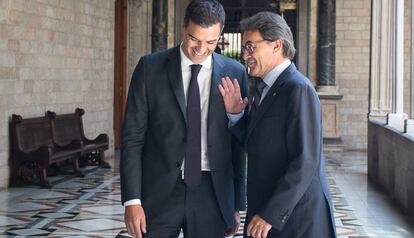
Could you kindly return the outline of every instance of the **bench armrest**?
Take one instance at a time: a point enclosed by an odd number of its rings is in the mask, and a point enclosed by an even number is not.
[[[14,158],[17,160],[13,161],[12,160],[12,164],[20,164],[24,161],[33,161],[37,162],[37,166],[44,167],[48,166],[49,161],[50,157],[54,150],[54,148],[50,145],[48,146],[41,146],[34,150],[27,152],[20,150],[17,151],[17,157]]]
[[[85,137],[83,138],[86,142],[93,143],[107,143],[109,142],[109,138],[107,134],[101,134],[96,137],[96,138],[92,140]]]
[[[62,150],[67,150],[80,149],[82,148],[81,141],[79,140],[72,140],[69,144],[65,145],[61,145],[54,143],[54,147],[57,149]]]
[[[53,152],[53,148],[50,144],[49,146],[41,146],[34,150],[28,152],[21,150],[18,151],[19,155],[23,158],[27,159],[31,158],[35,156],[44,157],[46,157]]]

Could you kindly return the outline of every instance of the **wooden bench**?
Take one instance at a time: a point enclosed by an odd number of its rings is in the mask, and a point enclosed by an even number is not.
[[[78,140],[81,145],[81,156],[86,157],[89,153],[93,152],[97,152],[99,156],[99,165],[104,168],[110,168],[110,166],[104,159],[104,151],[108,149],[109,142],[109,138],[107,134],[102,134],[98,135],[95,139],[91,140],[85,137],[83,126],[82,116],[85,114],[84,110],[80,108],[76,108],[75,113],[57,115],[56,113],[51,111],[47,111],[46,116],[51,119],[52,132],[52,136],[55,143],[59,145],[66,145],[70,143],[74,140]]]
[[[82,177],[84,174],[79,168],[78,160],[82,150],[81,143],[77,140],[72,140],[64,146],[60,146],[54,143],[52,136],[52,129],[50,120],[47,116],[41,117],[24,119],[19,115],[13,114],[10,124],[10,155],[11,175],[10,186],[20,186],[26,183],[31,184],[39,184],[45,187],[53,187],[47,178],[47,168],[51,165],[60,161],[71,160],[75,174]]]

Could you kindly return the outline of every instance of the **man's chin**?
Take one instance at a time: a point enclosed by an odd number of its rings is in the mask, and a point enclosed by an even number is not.
[[[192,56],[191,61],[194,63],[196,63],[198,64],[204,61],[207,57],[208,56],[199,57],[201,56],[194,56],[193,54],[193,58]]]
[[[253,71],[249,71],[249,73],[248,74],[252,77],[259,77],[256,75],[258,74]]]

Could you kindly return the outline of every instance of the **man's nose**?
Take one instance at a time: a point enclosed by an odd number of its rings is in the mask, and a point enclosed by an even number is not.
[[[252,55],[248,53],[247,50],[243,50],[242,53],[243,60],[245,60],[245,61],[249,59],[251,56]]]
[[[199,42],[196,49],[198,49],[196,50],[200,52],[200,53],[204,52],[207,47],[207,43],[203,42]]]

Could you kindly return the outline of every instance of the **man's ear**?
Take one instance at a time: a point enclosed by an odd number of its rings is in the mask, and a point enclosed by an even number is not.
[[[276,52],[282,48],[283,46],[282,40],[280,39],[276,40],[273,42],[273,51]]]

